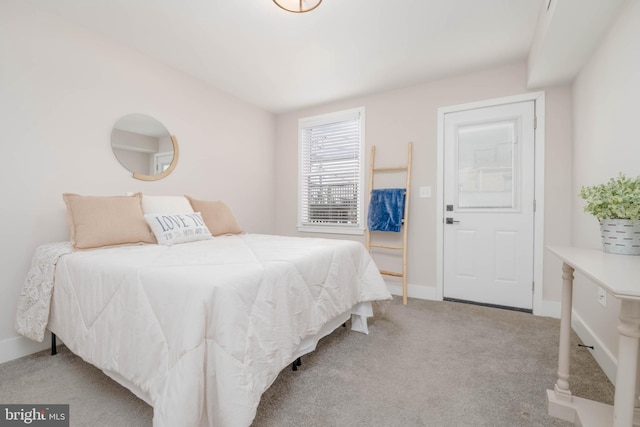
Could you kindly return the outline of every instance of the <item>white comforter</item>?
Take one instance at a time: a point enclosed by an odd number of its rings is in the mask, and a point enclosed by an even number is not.
[[[295,350],[303,337],[317,333],[325,322],[347,311],[358,302],[391,299],[384,282],[369,255],[358,242],[255,235],[240,235],[171,246],[153,245],[133,246],[78,252],[62,256],[58,262],[49,328],[60,337],[70,349],[128,387],[154,407],[154,426],[249,426],[253,419],[261,396],[285,366],[292,362]]]

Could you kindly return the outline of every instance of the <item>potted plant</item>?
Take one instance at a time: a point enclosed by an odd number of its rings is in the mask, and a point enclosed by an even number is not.
[[[588,187],[582,187],[578,195],[588,203],[584,206],[584,211],[592,214],[599,220],[604,252],[610,253],[634,255],[640,255],[640,176],[632,179],[620,173],[617,178],[611,178],[607,183]]]

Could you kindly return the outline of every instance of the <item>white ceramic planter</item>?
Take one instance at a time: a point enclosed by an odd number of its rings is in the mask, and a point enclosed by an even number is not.
[[[635,221],[624,219],[605,219],[600,222],[600,227],[604,252],[616,254],[635,255],[640,255],[640,221]]]

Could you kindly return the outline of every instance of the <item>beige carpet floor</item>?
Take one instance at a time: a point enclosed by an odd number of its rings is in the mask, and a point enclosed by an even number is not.
[[[340,328],[320,342],[316,351],[304,357],[302,365],[296,373],[286,368],[263,395],[253,427],[350,426],[569,426],[566,422],[547,416],[545,389],[552,388],[556,380],[559,321],[518,312],[459,303],[411,300],[404,307],[397,297],[384,313],[378,311],[369,324],[370,332],[368,336]],[[151,426],[152,408],[61,345],[57,356],[42,352],[0,365],[0,403],[70,403],[71,426]],[[612,404],[614,388],[586,349],[578,346],[578,337],[572,336],[572,365],[571,390],[575,395]]]

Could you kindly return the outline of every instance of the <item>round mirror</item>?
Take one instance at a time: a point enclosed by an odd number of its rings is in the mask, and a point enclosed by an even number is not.
[[[160,122],[149,116],[141,114],[130,114],[123,117],[116,122],[111,133],[111,147],[116,158],[126,169],[133,173],[133,177],[142,180],[157,180],[165,177],[170,174],[177,164],[178,156],[178,146],[177,141]]]

